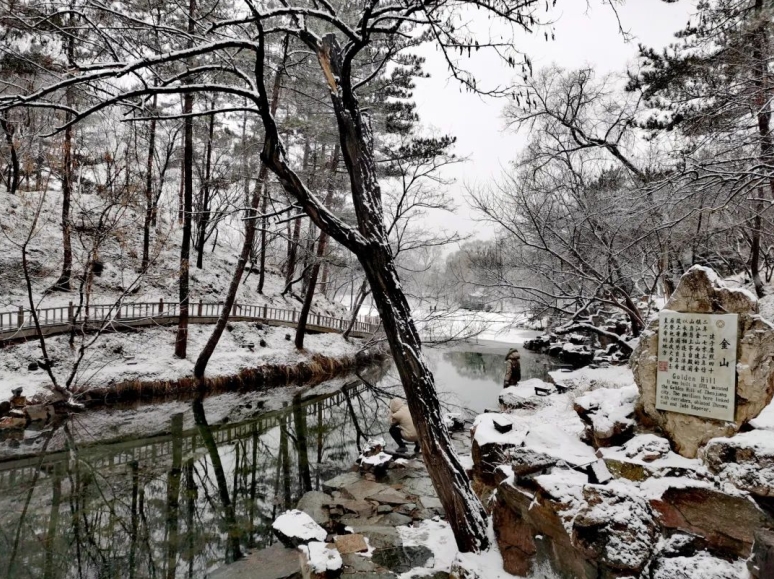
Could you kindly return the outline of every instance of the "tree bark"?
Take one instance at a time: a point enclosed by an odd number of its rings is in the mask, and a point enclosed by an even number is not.
[[[308,317],[314,297],[316,286],[321,264],[325,254],[328,236],[325,231],[321,231],[317,246],[316,258],[309,274],[304,302],[300,312],[296,331],[295,344],[298,349],[303,349],[304,339]],[[325,205],[329,206],[332,200],[335,184],[335,175],[339,161],[339,146],[337,142],[330,162],[331,166],[331,170],[329,178],[328,189],[325,200]]]
[[[8,120],[7,115],[0,118],[0,127],[4,132],[6,141],[9,147],[10,157],[10,171],[8,179],[8,185],[7,189],[10,195],[15,195],[19,186],[20,170],[20,166],[14,138],[14,127]]]
[[[143,226],[143,241],[141,271],[146,273],[150,259],[149,254],[150,234],[154,213],[153,174],[153,162],[155,153],[156,125],[158,121],[154,118],[150,120],[149,129],[149,141],[146,165],[145,188],[145,200],[146,204],[144,221]],[[157,103],[157,95],[153,95],[153,110],[155,114]]]
[[[211,114],[209,120],[204,179],[202,186],[202,199],[197,217],[198,240],[196,245],[197,255],[196,267],[201,270],[203,266],[203,255],[206,238],[206,229],[208,225],[210,214],[209,206],[210,202],[211,159],[212,155],[212,144],[214,132],[214,127],[215,115]]]
[[[265,163],[261,163],[257,182],[251,199],[250,208],[246,216],[245,227],[245,238],[221,313],[209,339],[196,361],[194,368],[194,377],[200,379],[204,377],[207,365],[225,329],[233,307],[241,280],[252,249],[257,219],[255,215],[264,185],[268,176],[268,168]],[[288,40],[286,36],[283,47],[283,56],[281,64],[275,76],[270,107],[271,115],[275,114],[279,103],[280,88],[288,51]]]
[[[288,193],[296,198],[318,227],[353,252],[365,270],[406,395],[410,412],[417,430],[427,468],[453,531],[459,550],[465,552],[486,549],[489,545],[485,512],[480,501],[473,491],[464,469],[452,447],[448,431],[444,425],[431,371],[426,364],[421,351],[421,342],[412,318],[409,305],[401,287],[385,228],[371,132],[362,115],[351,85],[351,62],[340,47],[334,34],[326,35],[319,44],[315,39],[307,39],[307,45],[316,52],[320,66],[330,88],[330,95],[337,121],[342,153],[350,180],[351,195],[357,222],[356,229],[343,222],[324,207],[287,163],[274,117],[269,111],[267,94],[262,82],[264,59],[263,32],[261,28],[256,61],[256,72],[260,114],[266,131],[266,138],[261,156]]]
[[[265,274],[267,235],[268,220],[265,216],[268,208],[268,186],[266,182],[261,183],[263,187],[261,207],[261,213],[264,217],[261,218],[261,237],[259,254],[260,258],[259,267],[259,278],[257,288],[257,293],[262,294],[265,282]]]
[[[186,116],[184,120],[183,199],[183,225],[179,274],[179,317],[175,347],[175,357],[186,359],[189,318],[189,271],[192,218],[193,178],[193,119],[190,115],[193,111],[193,93],[186,93],[184,97],[183,112]],[[193,34],[195,27],[194,15],[196,10],[196,0],[189,0],[188,33]]]

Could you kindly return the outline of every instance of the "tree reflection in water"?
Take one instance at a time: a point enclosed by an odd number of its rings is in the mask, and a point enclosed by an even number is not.
[[[307,401],[296,400],[285,408],[240,423],[208,424],[204,401],[194,400],[190,412],[170,417],[170,434],[79,447],[70,436],[65,450],[0,464],[0,575],[12,578],[148,578],[203,577],[207,570],[239,558],[245,547],[262,548],[274,542],[269,527],[278,511],[293,505],[306,490],[321,490],[321,482],[351,467],[365,438],[385,433],[385,402],[360,385],[330,396]]]

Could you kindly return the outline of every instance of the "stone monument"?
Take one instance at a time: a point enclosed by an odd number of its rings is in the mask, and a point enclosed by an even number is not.
[[[677,452],[687,457],[695,457],[699,448],[712,438],[732,435],[762,411],[774,394],[774,326],[759,316],[756,298],[746,290],[726,287],[713,270],[695,265],[682,277],[678,286],[659,315],[648,327],[632,355],[632,368],[640,393],[637,411],[640,424],[659,429],[668,437]]]

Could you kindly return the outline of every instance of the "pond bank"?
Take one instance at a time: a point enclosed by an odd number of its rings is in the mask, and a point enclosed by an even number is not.
[[[154,328],[127,334],[106,336],[88,352],[80,366],[73,391],[76,400],[92,408],[112,404],[142,400],[151,402],[180,397],[184,399],[200,393],[208,394],[299,383],[316,384],[331,378],[385,360],[388,351],[383,345],[375,344],[365,348],[361,340],[345,341],[341,336],[333,334],[307,335],[305,349],[299,352],[288,338],[288,330],[252,323],[236,323],[229,326],[213,356],[205,380],[199,384],[192,376],[194,358],[181,360],[173,356],[174,329]],[[36,361],[40,349],[35,341],[0,349],[0,401],[0,416],[26,405],[44,405],[56,400],[49,387],[50,379]],[[61,384],[65,381],[78,354],[70,350],[65,336],[47,340],[50,356],[54,363],[52,370]],[[209,335],[209,328],[191,327],[189,338],[189,351],[198,352]],[[22,388],[22,398],[11,403],[16,388]]]

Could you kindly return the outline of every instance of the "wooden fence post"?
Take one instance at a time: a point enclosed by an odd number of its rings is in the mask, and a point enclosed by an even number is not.
[[[162,297],[161,299],[160,297],[158,306],[159,310],[159,315],[162,315],[164,310],[164,302]]]
[[[263,308],[263,317],[264,321],[267,321],[268,319],[267,309],[267,305],[264,305]]]
[[[70,301],[68,307],[68,320],[71,324],[72,323],[74,318],[74,305],[72,301]]]
[[[197,315],[198,317],[202,317],[202,309],[203,305],[202,303],[202,299],[200,299],[198,303],[197,311]]]
[[[17,316],[17,324],[20,329],[23,325],[24,321],[24,311],[23,306],[19,306]]]

